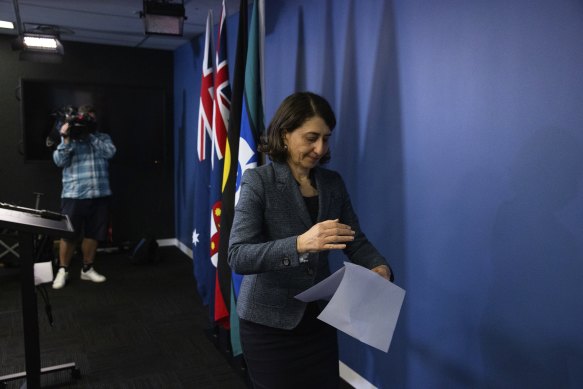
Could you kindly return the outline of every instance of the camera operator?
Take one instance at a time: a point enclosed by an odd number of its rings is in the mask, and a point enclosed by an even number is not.
[[[53,289],[59,289],[65,286],[69,275],[69,266],[76,247],[77,240],[81,237],[81,231],[84,232],[81,247],[83,258],[83,266],[80,279],[95,282],[104,282],[107,278],[96,272],[93,266],[99,241],[105,240],[107,232],[109,208],[109,202],[111,191],[109,182],[108,161],[114,156],[116,149],[109,135],[97,131],[95,111],[91,106],[83,106],[76,110],[69,111],[65,119],[65,123],[60,127],[61,142],[53,153],[53,159],[56,165],[62,168],[62,213],[68,215],[76,233],[76,239],[60,239],[59,262],[60,266],[52,285]]]

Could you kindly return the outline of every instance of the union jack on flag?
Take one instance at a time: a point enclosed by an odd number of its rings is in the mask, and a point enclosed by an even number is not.
[[[223,4],[219,29],[218,45],[216,55],[216,68],[214,93],[215,91],[213,115],[213,149],[220,161],[224,158],[226,143],[228,125],[230,116],[231,104],[231,89],[229,79],[226,50],[226,11],[224,1]],[[220,173],[222,176],[222,169]]]
[[[213,81],[213,69],[211,49],[212,29],[212,11],[209,11],[207,18],[205,44],[202,73],[198,122],[197,141],[197,152],[199,161],[206,160],[206,148],[207,136],[212,137],[212,131],[213,99],[214,92]]]

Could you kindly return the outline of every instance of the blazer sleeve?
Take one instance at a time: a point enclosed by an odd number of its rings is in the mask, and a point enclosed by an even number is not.
[[[239,274],[253,274],[286,269],[299,266],[299,258],[296,248],[297,234],[277,239],[268,240],[266,229],[270,228],[265,222],[266,203],[265,190],[265,182],[255,169],[249,169],[244,173],[241,183],[241,193],[236,208],[229,242],[228,261],[232,270]]]

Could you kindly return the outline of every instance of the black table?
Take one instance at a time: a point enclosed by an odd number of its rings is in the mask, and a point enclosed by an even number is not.
[[[18,237],[21,266],[21,286],[23,321],[25,352],[26,372],[0,376],[0,385],[5,386],[7,381],[18,379],[26,377],[26,383],[27,389],[35,389],[40,388],[40,374],[71,369],[74,377],[80,377],[80,371],[76,368],[75,363],[70,363],[41,369],[37,302],[34,277],[34,255],[35,247],[34,243],[37,236],[41,235],[56,236],[65,238],[74,237],[74,230],[67,216],[49,211],[26,208],[0,202],[0,227],[15,231]]]

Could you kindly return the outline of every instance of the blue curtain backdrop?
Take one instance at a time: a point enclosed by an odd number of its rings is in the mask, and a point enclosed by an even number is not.
[[[342,172],[366,234],[391,261],[399,284],[407,290],[403,311],[388,355],[365,346],[340,334],[341,360],[378,388],[458,388],[479,387],[577,388],[583,386],[583,154],[583,2],[576,0],[500,0],[478,1],[366,0],[266,0],[265,115],[267,123],[283,98],[296,90],[311,90],[328,97],[340,120],[331,140],[332,154],[331,168]],[[203,37],[175,52],[176,213],[178,240],[190,247],[192,226],[193,192],[197,183],[192,180]],[[229,18],[229,61],[233,64],[237,15]],[[344,258],[335,254],[336,267]]]

